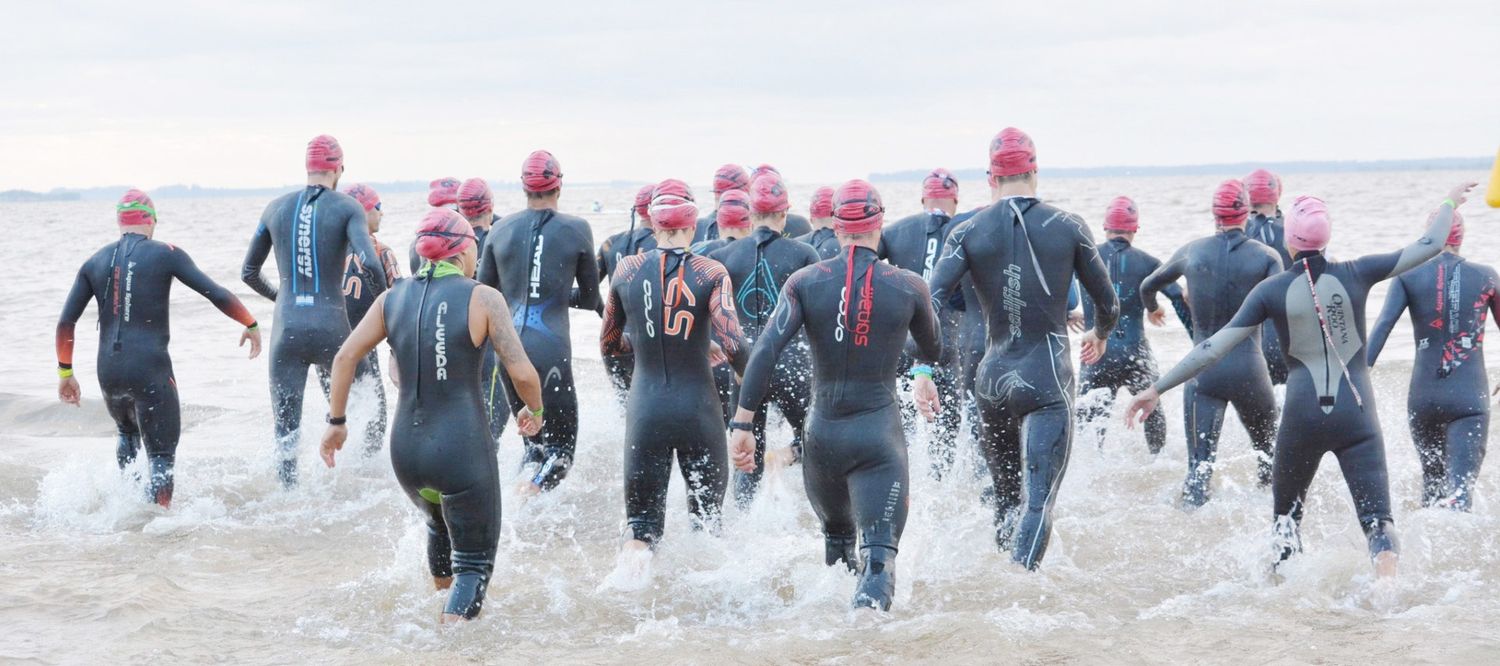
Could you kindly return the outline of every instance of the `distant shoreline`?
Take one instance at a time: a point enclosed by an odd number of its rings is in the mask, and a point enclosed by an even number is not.
[[[1451,157],[1419,159],[1352,161],[1247,162],[1195,165],[1078,167],[1047,167],[1044,174],[1054,178],[1183,176],[1188,175],[1242,175],[1257,168],[1266,168],[1280,174],[1461,170],[1488,171],[1492,163],[1491,157]],[[17,189],[0,191],[0,202],[114,201],[129,185],[84,188],[54,188],[44,193]],[[150,189],[153,198],[219,198],[257,196],[272,197],[297,188],[296,183],[279,187],[259,188],[218,188],[193,185],[171,185]],[[919,182],[929,171],[924,169],[869,174],[871,182]],[[384,193],[426,192],[427,181],[370,182],[373,187]],[[576,183],[576,186],[603,187],[637,187],[645,181],[611,181]],[[982,180],[985,174],[980,168],[953,171],[959,179]],[[491,183],[494,189],[505,191],[521,189],[518,182]]]

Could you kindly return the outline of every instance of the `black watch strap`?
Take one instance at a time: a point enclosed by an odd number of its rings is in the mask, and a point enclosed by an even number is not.
[[[329,425],[339,426],[340,425],[345,425],[347,422],[347,416],[334,417],[330,415],[326,417],[326,420]]]
[[[752,422],[735,421],[731,421],[728,425],[730,430],[734,430],[753,431],[754,426]]]

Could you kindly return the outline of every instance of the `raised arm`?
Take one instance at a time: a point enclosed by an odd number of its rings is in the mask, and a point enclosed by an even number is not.
[[[1273,289],[1272,283],[1263,282],[1251,292],[1230,322],[1208,339],[1193,348],[1182,361],[1165,373],[1152,387],[1157,394],[1163,393],[1187,381],[1214,364],[1241,342],[1251,336],[1267,318],[1269,311],[1267,305]]]
[[[1388,339],[1389,335],[1399,319],[1409,306],[1409,301],[1404,284],[1398,280],[1392,284],[1388,293],[1383,307],[1373,329],[1370,331],[1366,354],[1367,364],[1372,368],[1375,364],[1377,359]]]
[[[1171,258],[1160,266],[1143,280],[1139,287],[1139,294],[1147,312],[1155,312],[1160,308],[1156,298],[1158,292],[1164,290],[1167,285],[1172,284],[1182,277],[1184,268],[1187,263],[1187,256],[1188,246],[1185,245],[1177,250]]]
[[[262,221],[253,236],[242,265],[241,277],[243,282],[258,294],[274,302],[277,298],[277,288],[268,282],[262,274],[262,268],[272,248],[273,243],[263,215]]]
[[[767,396],[775,365],[783,350],[796,336],[803,326],[803,314],[796,288],[801,273],[795,273],[784,284],[779,301],[771,316],[771,320],[757,340],[745,366],[739,394],[739,414],[753,413],[761,407]],[[732,293],[727,286],[722,286],[726,295]]]
[[[1359,275],[1372,282],[1390,279],[1426,262],[1440,253],[1451,230],[1455,210],[1465,201],[1469,190],[1477,184],[1467,183],[1454,188],[1432,216],[1422,236],[1398,252],[1365,256],[1355,260],[1355,268]]]

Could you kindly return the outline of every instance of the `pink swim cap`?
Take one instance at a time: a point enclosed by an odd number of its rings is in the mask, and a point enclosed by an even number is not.
[[[1107,209],[1105,216],[1104,229],[1108,231],[1133,232],[1137,231],[1139,226],[1138,210],[1133,200],[1125,196],[1118,196],[1112,200]]]
[[[1325,248],[1331,236],[1331,220],[1325,203],[1319,198],[1303,195],[1295,199],[1285,223],[1286,243],[1294,252],[1321,251]]]
[[[750,183],[750,176],[743,167],[735,164],[725,164],[716,171],[714,177],[713,191],[716,196],[730,190],[747,190]]]
[[[740,190],[729,190],[721,194],[719,201],[715,218],[718,226],[723,227],[740,229],[749,227],[751,210],[750,195]]]
[[[779,175],[773,172],[757,175],[752,182],[750,189],[750,204],[753,212],[763,214],[782,212],[789,209],[789,201],[787,191]]]
[[[873,231],[881,227],[884,211],[882,200],[877,190],[869,183],[862,179],[854,179],[846,182],[837,189],[833,200],[836,231],[852,234],[859,234]]]
[[[1011,127],[1007,127],[999,132],[991,141],[989,151],[990,164],[989,173],[992,177],[1006,177],[1028,173],[1037,169],[1036,148],[1029,136],[1021,130]]]
[[[808,215],[812,218],[817,219],[832,217],[833,213],[833,206],[834,188],[826,186],[818,188],[813,194]]]
[[[326,134],[315,137],[308,142],[305,157],[306,170],[310,172],[329,171],[336,171],[343,163],[343,152],[341,146],[335,138]]]
[[[781,175],[779,171],[774,166],[764,163],[762,163],[753,169],[750,173],[750,179],[753,180],[758,177],[767,174]]]
[[[1458,211],[1454,210],[1452,214],[1452,225],[1450,228],[1450,232],[1445,242],[1445,246],[1453,246],[1458,247],[1462,245],[1465,233],[1465,226],[1464,219]],[[1429,216],[1429,223],[1436,217],[1438,211],[1436,210]]]
[[[649,220],[649,207],[655,185],[651,184],[647,184],[640,188],[636,194],[634,202],[634,210],[638,218]]]
[[[416,249],[418,255],[427,260],[435,262],[455,256],[475,245],[477,241],[470,224],[456,212],[447,208],[433,208],[426,214],[417,232]]]
[[[1274,174],[1264,169],[1257,169],[1247,176],[1244,180],[1251,205],[1274,204],[1278,203],[1282,191],[1280,179]]]
[[[561,179],[563,175],[558,162],[552,154],[545,150],[538,150],[531,153],[523,164],[521,179],[524,191],[537,193],[550,191],[559,187]]]
[[[381,204],[378,193],[371,187],[365,184],[353,184],[345,189],[344,193],[349,196],[357,200],[367,212],[376,208]]]
[[[1234,226],[1244,223],[1249,213],[1249,200],[1244,184],[1236,179],[1229,179],[1221,183],[1217,188],[1213,196],[1212,211],[1218,226],[1223,227]]]
[[[698,211],[691,190],[685,182],[677,179],[667,179],[658,184],[653,190],[649,211],[655,229],[670,230],[690,228],[696,225]]]
[[[492,193],[486,181],[482,178],[476,177],[463,182],[456,192],[457,202],[460,213],[467,218],[474,218],[493,213],[493,198]]]
[[[429,193],[427,199],[430,206],[435,207],[447,206],[456,204],[458,200],[458,190],[461,185],[460,181],[453,177],[445,177],[434,180],[429,183]]]
[[[126,226],[147,225],[154,224],[157,220],[157,216],[153,201],[144,191],[132,188],[123,195],[117,204],[116,208],[118,225]]]
[[[956,179],[946,168],[936,168],[924,178],[922,185],[922,197],[926,199],[958,199],[958,183]]]

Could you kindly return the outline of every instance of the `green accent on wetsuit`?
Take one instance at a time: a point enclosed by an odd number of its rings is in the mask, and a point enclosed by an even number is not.
[[[445,261],[436,261],[438,262],[426,261],[422,266],[419,272],[420,275],[429,279],[435,279],[450,276],[463,274],[462,269],[458,265]]]
[[[441,493],[433,488],[423,488],[419,489],[418,494],[427,501],[433,504],[441,504]]]

